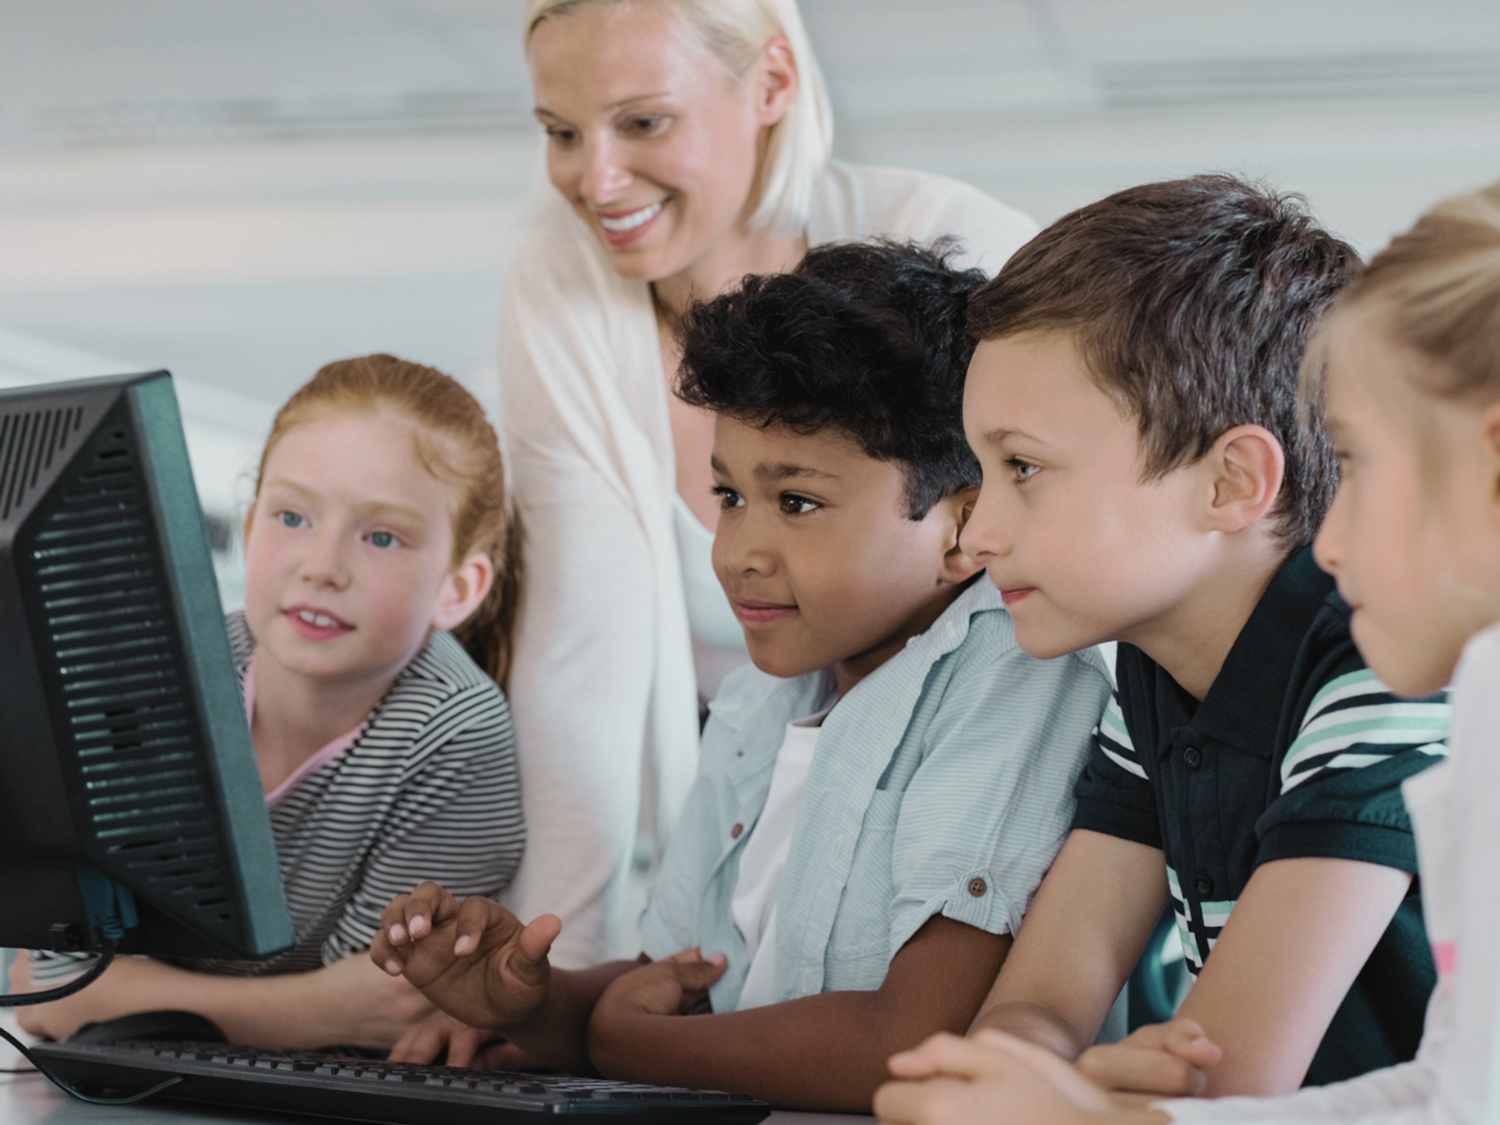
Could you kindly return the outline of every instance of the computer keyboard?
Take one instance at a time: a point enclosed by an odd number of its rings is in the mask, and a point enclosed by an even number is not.
[[[480,1125],[535,1124],[542,1116],[571,1115],[647,1118],[677,1125],[754,1125],[770,1114],[770,1107],[746,1096],[551,1074],[488,1071],[389,1062],[313,1052],[283,1052],[199,1042],[124,1041],[115,1043],[51,1044],[32,1048],[45,1067],[85,1092],[127,1094],[143,1091],[173,1077],[182,1079],[156,1096],[164,1099],[400,1125]]]

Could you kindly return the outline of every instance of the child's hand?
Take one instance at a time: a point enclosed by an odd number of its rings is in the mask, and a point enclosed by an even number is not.
[[[889,1065],[897,1080],[878,1089],[872,1107],[883,1121],[899,1125],[1028,1125],[1033,1122],[1049,1125],[1093,1122],[1114,1112],[1109,1096],[1078,1073],[1071,1065],[1046,1049],[993,1030],[984,1030],[967,1040],[946,1033],[933,1036],[915,1049],[892,1056]]]
[[[1201,1095],[1207,1085],[1207,1071],[1220,1061],[1223,1051],[1207,1038],[1200,1025],[1190,1019],[1176,1019],[1166,1023],[1141,1027],[1119,1043],[1090,1047],[1078,1059],[1078,1069],[1092,1081],[1105,1089],[1125,1094],[1149,1095],[1153,1098],[1195,1096]]]
[[[708,989],[723,975],[728,961],[721,953],[706,958],[696,948],[642,966],[623,974],[610,983],[594,1006],[588,1029],[589,1055],[602,1073],[612,1073],[641,1041],[636,1033],[638,1016],[683,1016],[708,999]]]
[[[386,908],[370,952],[373,961],[391,975],[403,975],[439,1008],[470,1027],[505,1030],[523,1027],[543,1009],[550,993],[550,965],[546,955],[562,928],[559,918],[544,914],[525,926],[511,913],[485,896],[471,896],[460,902],[436,883],[425,882],[409,895],[398,895]]]

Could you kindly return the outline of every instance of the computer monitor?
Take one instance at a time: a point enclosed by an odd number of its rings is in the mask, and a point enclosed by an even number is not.
[[[0,904],[0,946],[85,951],[106,947],[164,957],[266,958],[291,945],[293,936],[258,772],[233,664],[171,377],[160,372],[0,390]]]

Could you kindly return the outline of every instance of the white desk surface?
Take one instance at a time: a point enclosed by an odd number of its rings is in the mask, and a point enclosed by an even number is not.
[[[286,1125],[290,1122],[313,1122],[313,1118],[291,1117],[252,1111],[223,1110],[162,1101],[155,1101],[128,1106],[95,1106],[72,1099],[56,1089],[42,1076],[34,1074],[0,1076],[0,1122],[4,1125]],[[763,1125],[871,1125],[872,1119],[866,1116],[776,1111]]]

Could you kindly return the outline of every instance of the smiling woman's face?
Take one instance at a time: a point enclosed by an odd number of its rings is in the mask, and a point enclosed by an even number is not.
[[[782,99],[762,99],[755,67],[745,80],[736,80],[697,38],[696,33],[664,5],[625,3],[589,5],[542,21],[533,32],[528,55],[537,117],[547,132],[548,177],[593,231],[622,277],[656,281],[688,270],[749,215],[763,131],[786,111]]]

